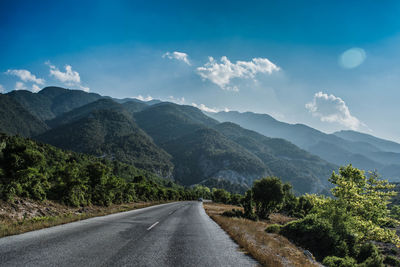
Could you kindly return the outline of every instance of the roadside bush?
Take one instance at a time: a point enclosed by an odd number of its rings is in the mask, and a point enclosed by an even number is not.
[[[254,203],[255,201],[256,213],[260,219],[268,219],[270,214],[280,207],[284,200],[285,194],[284,187],[282,182],[279,178],[275,177],[268,177],[255,181],[252,188]]]
[[[242,200],[243,196],[239,194],[231,194],[230,200],[230,204],[239,206]]]
[[[327,256],[329,257],[325,257],[322,263],[324,266],[331,267],[352,267],[357,266],[356,262],[353,258],[349,257],[342,258],[334,256]]]
[[[381,267],[385,266],[383,262],[384,262],[384,258],[377,247],[373,244],[369,242],[361,245],[357,257],[356,257],[360,267]]]
[[[215,187],[212,191],[212,199],[213,201],[218,203],[229,204],[231,196],[230,193],[223,189],[215,189]]]
[[[281,225],[276,224],[272,224],[270,225],[264,230],[268,233],[273,233],[277,234],[279,233],[281,229]]]
[[[244,215],[242,211],[241,210],[233,209],[231,211],[227,211],[223,212],[223,214],[221,215],[228,217],[244,217]]]
[[[394,266],[400,266],[400,260],[397,258],[391,255],[387,255],[383,263],[387,265]]]
[[[359,262],[363,262],[367,260],[368,258],[373,257],[377,257],[377,255],[380,255],[378,248],[373,244],[369,242],[368,243],[362,244],[358,250],[357,261]]]
[[[328,256],[345,256],[354,250],[354,246],[355,242],[353,237],[344,224],[339,227],[343,228],[340,231],[336,230],[330,221],[324,218],[320,218],[315,214],[311,214],[297,221],[290,222],[282,227],[280,233],[296,243],[309,250],[313,253],[318,260],[321,260]]]

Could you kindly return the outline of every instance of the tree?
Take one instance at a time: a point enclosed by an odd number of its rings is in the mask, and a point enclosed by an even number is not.
[[[253,196],[253,192],[252,190],[248,190],[245,194],[244,198],[242,199],[242,203],[244,210],[244,216],[249,219],[254,220],[258,219],[254,212],[255,202],[254,204]]]
[[[212,192],[212,198],[214,202],[225,203],[223,204],[228,204],[230,200],[230,193],[223,189],[216,189],[214,188]]]
[[[256,206],[256,212],[260,219],[268,219],[270,214],[278,208],[282,204],[284,199],[285,193],[282,182],[279,178],[275,177],[267,177],[260,180],[255,181],[252,190],[253,194],[253,198],[255,202]]]
[[[347,212],[348,216],[352,216],[356,218],[356,222],[355,226],[359,236],[363,240],[371,240],[387,242],[392,242],[400,246],[400,240],[394,231],[384,228],[390,219],[390,212],[388,208],[391,198],[397,194],[391,190],[395,187],[386,180],[379,179],[379,176],[375,172],[370,173],[369,177],[365,177],[365,172],[353,167],[351,164],[339,169],[339,174],[333,173],[329,180],[336,186],[332,190],[332,194],[336,197],[335,204],[338,208],[342,208]]]

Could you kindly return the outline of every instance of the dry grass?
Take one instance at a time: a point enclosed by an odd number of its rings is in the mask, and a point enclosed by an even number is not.
[[[241,247],[249,253],[264,266],[320,266],[318,263],[312,262],[304,255],[302,250],[297,247],[284,237],[276,234],[270,234],[265,232],[265,228],[269,225],[273,223],[283,224],[293,219],[279,214],[272,214],[269,222],[261,221],[253,221],[241,218],[233,218],[221,216],[223,212],[234,208],[238,209],[239,207],[227,205],[211,203],[204,203],[204,207],[208,215],[222,227],[239,245]]]
[[[131,203],[116,205],[112,205],[108,207],[90,206],[83,208],[72,208],[50,201],[40,202],[22,199],[18,199],[15,203],[11,203],[0,201],[0,237],[8,236],[36,230],[86,219],[93,217],[100,216],[137,209],[159,204],[167,202],[145,202]]]

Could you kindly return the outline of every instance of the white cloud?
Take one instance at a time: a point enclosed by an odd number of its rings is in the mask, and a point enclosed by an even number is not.
[[[141,101],[147,101],[145,102],[153,100],[153,96],[152,98],[149,94],[147,97],[143,97],[142,95],[138,95],[138,96],[133,97]]]
[[[91,90],[89,89],[91,88],[80,85],[77,85],[79,89],[83,90],[83,91],[88,92]]]
[[[73,70],[71,65],[65,65],[65,72],[61,71],[54,65],[52,65],[48,60],[45,64],[49,66],[50,70],[50,76],[53,76],[54,78],[68,86],[75,86],[82,90],[86,92],[89,92],[90,88],[82,85],[80,76],[78,72]]]
[[[53,76],[58,80],[64,83],[80,84],[80,82],[81,82],[79,73],[77,71],[73,71],[71,66],[70,65],[66,65],[65,68],[65,72],[60,71],[57,67],[48,62],[47,64],[50,68],[50,76]]]
[[[203,111],[207,112],[216,113],[222,111],[221,109],[207,107],[206,105],[202,104],[200,104],[192,103],[192,106],[197,108]],[[229,109],[225,107],[223,110],[223,111],[227,112],[231,111]]]
[[[16,82],[15,88],[13,89],[18,90],[22,90],[27,89],[24,83],[22,82],[18,82],[20,81]]]
[[[4,89],[3,85],[0,84],[0,93],[4,93],[5,91],[5,87]]]
[[[20,78],[22,81],[27,82],[32,82],[43,85],[45,82],[45,80],[40,78],[38,78],[33,74],[30,71],[22,69],[18,70],[14,69],[10,69],[8,70],[7,70],[6,74],[10,75],[14,75]]]
[[[209,61],[203,66],[197,68],[197,72],[203,79],[207,79],[219,86],[222,90],[238,91],[238,86],[230,86],[231,79],[235,78],[239,78],[254,79],[256,74],[259,73],[272,74],[272,72],[281,70],[280,68],[266,58],[254,58],[250,61],[237,61],[234,65],[225,55],[221,59],[221,63],[218,63],[213,57],[209,57]]]
[[[189,62],[188,55],[186,53],[180,52],[174,51],[176,52],[169,53],[171,52],[167,52],[161,56],[164,58],[166,57],[170,59],[175,59],[181,61],[182,61],[188,65],[191,65],[190,60]]]
[[[168,101],[178,104],[182,105],[185,104],[185,99],[184,97],[178,98],[180,97],[176,98],[173,96],[169,96],[168,99]]]
[[[32,92],[36,93],[37,92],[41,90],[41,89],[38,85],[34,84],[32,86]]]
[[[313,116],[317,117],[323,122],[333,122],[338,123],[344,126],[353,130],[358,130],[362,126],[367,126],[351,114],[349,109],[345,102],[339,97],[337,97],[331,94],[329,95],[323,92],[319,92],[314,95],[313,100],[305,105],[305,106]]]

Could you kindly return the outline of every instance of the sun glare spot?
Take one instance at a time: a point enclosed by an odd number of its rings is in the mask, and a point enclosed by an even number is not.
[[[350,69],[355,68],[362,64],[365,61],[366,57],[366,53],[364,49],[360,48],[351,48],[342,53],[339,58],[339,65],[343,67],[343,68]]]

